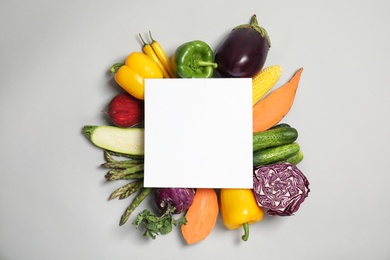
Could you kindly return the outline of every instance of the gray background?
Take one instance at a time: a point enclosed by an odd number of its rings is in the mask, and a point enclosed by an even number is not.
[[[180,1],[176,0],[156,1],[45,1],[15,1],[5,0],[0,2],[0,145],[1,171],[0,194],[0,259],[144,259],[161,257],[175,259],[239,259],[252,257],[266,259],[390,259],[388,240],[390,212],[388,190],[390,179],[387,165],[390,126],[388,113],[390,106],[388,102],[390,75],[389,1],[310,1],[306,0],[288,1]],[[111,98],[120,91],[107,71],[112,64],[125,58],[130,52],[141,50],[138,33],[146,36],[149,29],[171,56],[177,46],[189,40],[202,39],[215,48],[233,26],[248,22],[253,13],[268,31],[273,43],[266,65],[281,64],[284,70],[279,85],[288,80],[299,67],[305,68],[293,108],[284,120],[298,129],[300,136],[298,140],[306,157],[299,166],[312,183],[310,196],[295,216],[287,218],[266,218],[252,227],[249,242],[240,242],[241,230],[228,231],[224,228],[220,218],[211,235],[204,242],[191,246],[185,246],[178,229],[153,241],[142,237],[142,230],[137,230],[130,224],[120,227],[117,222],[130,201],[107,201],[108,196],[120,184],[104,182],[105,170],[98,167],[103,161],[102,152],[91,145],[81,133],[82,125],[108,123],[102,112]]]

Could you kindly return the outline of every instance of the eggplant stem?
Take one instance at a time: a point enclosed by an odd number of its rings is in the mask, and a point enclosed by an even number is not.
[[[252,26],[259,26],[258,23],[256,14],[254,14],[251,19],[250,24]]]

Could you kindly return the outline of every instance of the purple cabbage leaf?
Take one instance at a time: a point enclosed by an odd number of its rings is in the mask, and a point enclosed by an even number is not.
[[[293,215],[299,208],[302,203],[304,202],[310,191],[309,186],[309,182],[305,175],[294,165],[286,162],[285,162],[263,166],[259,166],[254,169],[253,180],[254,182],[253,189],[258,205],[267,210],[268,215],[289,216]]]

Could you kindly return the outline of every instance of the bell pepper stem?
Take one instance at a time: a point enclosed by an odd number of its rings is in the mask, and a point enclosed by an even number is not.
[[[196,64],[199,66],[212,66],[214,69],[218,67],[218,64],[216,63],[204,61],[199,60],[195,62],[197,63]]]
[[[112,73],[115,73],[118,69],[119,68],[125,64],[122,63],[116,63],[112,65],[110,69],[111,74]]]
[[[242,236],[242,240],[245,241],[247,241],[249,236],[249,226],[248,222],[245,222],[243,225],[244,231],[244,235]]]

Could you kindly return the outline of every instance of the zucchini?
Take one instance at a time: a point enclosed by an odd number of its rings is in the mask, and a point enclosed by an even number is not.
[[[114,126],[105,126],[107,125],[95,126],[87,125],[83,127],[83,132],[86,137],[96,146],[106,150],[114,152],[133,156],[140,157],[144,156],[144,128],[122,128]]]
[[[262,150],[257,151],[253,153],[253,166],[256,167],[262,165],[266,165],[278,162],[281,162],[295,155],[300,151],[300,146],[295,141],[294,143],[278,146],[269,148]]]
[[[253,133],[253,151],[256,151],[268,148],[292,143],[296,141],[298,137],[298,133],[296,129],[291,127],[279,126],[265,131]]]

